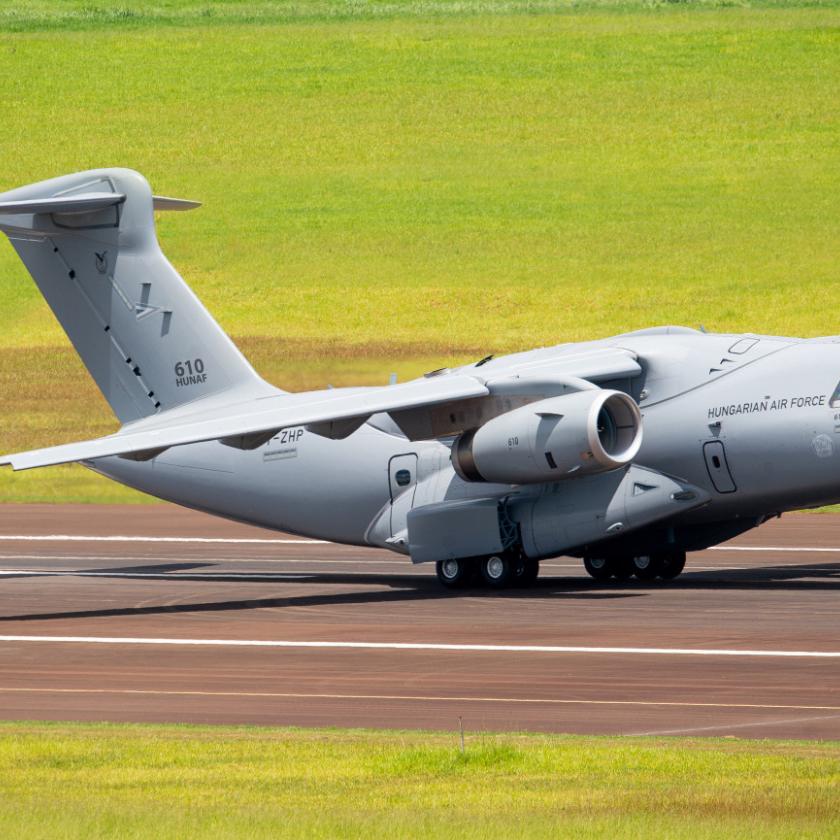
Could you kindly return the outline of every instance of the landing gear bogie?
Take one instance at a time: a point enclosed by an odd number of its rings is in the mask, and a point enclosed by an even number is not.
[[[584,558],[584,566],[588,574],[597,581],[606,582],[612,578],[613,572],[611,558],[603,557],[587,557]]]
[[[655,580],[659,575],[660,571],[660,564],[659,559],[656,555],[646,554],[631,557],[629,564],[632,568],[632,572],[635,577],[640,580],[645,581]]]
[[[467,587],[474,581],[476,572],[475,562],[470,558],[444,560],[436,562],[436,572],[438,580],[443,586],[449,589],[461,589]]]
[[[539,562],[538,560],[520,555],[516,560],[514,571],[513,584],[518,587],[530,587],[535,583],[539,575]]]
[[[615,555],[598,557],[594,556],[584,558],[584,566],[588,574],[597,581],[604,582],[612,579],[623,583],[634,577],[640,581],[673,580],[683,571],[686,559],[686,553],[678,549],[637,555]]]
[[[476,583],[482,583],[489,588],[499,590],[515,587],[523,588],[533,585],[539,575],[539,561],[525,556],[518,552],[502,552],[482,557],[447,559],[436,563],[436,572],[439,582],[448,589],[462,589]]]
[[[480,574],[485,584],[490,587],[496,589],[506,588],[512,584],[516,575],[516,558],[510,555],[499,553],[482,558],[479,562]]]
[[[660,578],[664,580],[672,580],[678,577],[682,572],[685,566],[686,558],[685,552],[675,551],[670,551],[662,554],[659,559],[659,568],[658,573]]]

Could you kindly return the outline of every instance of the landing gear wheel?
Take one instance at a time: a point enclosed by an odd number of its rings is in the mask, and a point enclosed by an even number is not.
[[[660,578],[664,580],[672,580],[679,576],[684,568],[686,560],[686,552],[674,550],[673,551],[663,552],[659,557],[659,568],[658,573]]]
[[[636,570],[635,567],[634,558],[623,556],[610,557],[609,563],[613,576],[617,581],[623,583],[631,580]]]
[[[483,580],[489,587],[500,589],[509,586],[515,578],[515,559],[507,555],[501,554],[495,554],[484,558],[480,562],[480,569]]]
[[[633,557],[631,561],[633,572],[637,579],[644,581],[653,580],[660,575],[661,559],[661,555],[639,555]]]
[[[539,561],[535,559],[529,558],[523,556],[516,559],[514,574],[514,582],[516,586],[523,587],[528,587],[533,585],[536,581],[539,574]]]
[[[604,582],[608,581],[613,575],[613,565],[608,557],[584,557],[584,566],[588,574],[597,581]]]
[[[451,589],[463,588],[469,584],[473,578],[474,566],[469,560],[461,558],[462,559],[450,559],[436,562],[436,571],[439,582],[444,586]]]

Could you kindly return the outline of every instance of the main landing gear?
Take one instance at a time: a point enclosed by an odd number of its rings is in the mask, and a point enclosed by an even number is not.
[[[683,570],[687,559],[684,551],[670,550],[634,556],[593,556],[584,558],[585,569],[594,580],[605,582],[612,579],[625,582],[633,577],[643,581],[651,581],[655,579],[668,580],[676,579]]]
[[[504,552],[483,557],[451,559],[437,562],[436,569],[438,581],[446,587],[453,589],[466,587],[478,581],[493,589],[531,586],[536,580],[539,573],[539,562],[518,553]]]

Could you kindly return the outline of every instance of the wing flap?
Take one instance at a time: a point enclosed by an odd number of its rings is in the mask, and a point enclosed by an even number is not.
[[[240,437],[244,439],[285,428],[331,423],[398,409],[403,409],[486,395],[488,388],[476,378],[456,375],[383,387],[337,389],[299,394],[279,394],[239,405],[215,405],[206,411],[194,410],[174,418],[161,415],[125,426],[119,433],[107,437],[3,456],[0,465],[11,465],[15,471],[113,456],[138,457],[174,446],[223,439],[228,443]]]

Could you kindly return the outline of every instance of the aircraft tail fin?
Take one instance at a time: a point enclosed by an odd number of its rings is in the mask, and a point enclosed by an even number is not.
[[[232,390],[273,390],[261,379],[164,256],[156,239],[154,210],[184,210],[199,206],[197,202],[154,196],[145,178],[132,170],[115,168],[89,171],[48,180],[0,194],[0,229],[6,234],[121,423],[128,423],[202,398]]]

